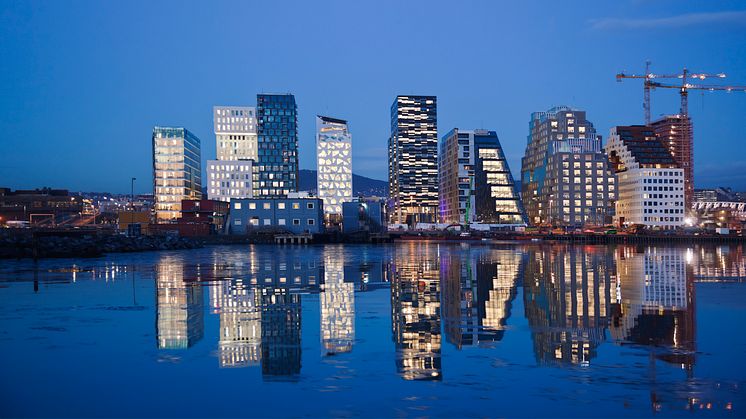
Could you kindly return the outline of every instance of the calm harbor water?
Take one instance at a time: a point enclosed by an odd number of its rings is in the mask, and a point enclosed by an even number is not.
[[[656,247],[652,246],[478,245],[413,242],[387,246],[224,246],[185,251],[110,255],[103,258],[32,261],[0,261],[0,416],[642,416],[746,416],[746,256],[741,246]]]

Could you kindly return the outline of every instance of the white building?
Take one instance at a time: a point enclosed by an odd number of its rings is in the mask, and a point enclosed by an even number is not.
[[[684,192],[684,172],[674,160],[668,149],[655,135],[651,128],[646,126],[618,126],[611,129],[606,149],[610,161],[617,175],[618,191],[618,199],[616,205],[615,223],[623,225],[639,224],[662,229],[672,229],[683,225],[685,215]]]
[[[208,178],[207,187],[207,193],[208,199],[230,202],[231,198],[253,198],[253,187],[252,189],[254,160],[208,160],[207,165],[207,174]]]
[[[324,210],[326,214],[342,215],[342,203],[352,201],[352,174],[351,135],[348,130],[347,121],[323,116],[317,116],[317,156],[318,168],[317,177],[318,197],[324,201]]]
[[[215,106],[213,109],[214,131],[216,137],[217,155],[217,160],[257,160],[257,132],[256,109],[252,107],[224,106]]]

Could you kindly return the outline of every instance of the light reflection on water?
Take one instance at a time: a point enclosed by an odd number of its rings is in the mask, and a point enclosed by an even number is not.
[[[189,251],[117,255],[91,260],[4,261],[0,269],[0,324],[7,326],[0,338],[0,366],[6,373],[0,381],[5,415],[112,415],[105,398],[81,406],[45,387],[32,394],[15,384],[22,381],[105,380],[119,394],[139,402],[115,414],[124,416],[195,415],[323,416],[334,415],[389,416],[393,415],[440,416],[507,415],[630,416],[657,413],[676,415],[691,411],[720,416],[742,412],[745,340],[742,330],[718,330],[728,324],[743,325],[746,293],[743,246],[703,246],[679,247],[542,245],[520,246],[451,245],[413,242],[389,246],[285,246],[215,247]],[[199,384],[200,404],[176,402],[176,397],[153,398],[134,391],[150,387],[175,394],[183,384],[157,385],[164,376],[176,380],[198,373],[205,385]],[[267,402],[256,404],[251,412],[219,403],[226,395],[241,391],[260,392]],[[115,344],[118,355],[106,362],[105,373],[94,359]],[[54,411],[26,402],[41,395],[56,402]],[[297,400],[278,409],[274,401]],[[493,409],[501,399],[500,413]]]

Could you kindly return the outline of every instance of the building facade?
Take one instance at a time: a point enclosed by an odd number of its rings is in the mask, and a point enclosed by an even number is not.
[[[257,94],[257,129],[258,147],[256,163],[258,167],[257,176],[254,185],[254,196],[263,197],[283,197],[292,192],[297,192],[298,184],[298,152],[297,108],[294,96],[290,94]]]
[[[399,95],[391,106],[391,134],[389,140],[389,222],[399,224],[414,224],[418,222],[435,222],[437,218],[438,198],[438,174],[437,161],[438,155],[437,118],[437,105],[435,96],[407,96]]]
[[[585,225],[603,225],[611,222],[616,198],[615,178],[601,145],[601,140],[591,122],[587,120],[585,112],[560,105],[545,112],[532,113],[526,151],[522,160],[521,181],[522,199],[530,224],[579,227]]]
[[[342,211],[342,203],[352,200],[352,139],[348,129],[347,121],[323,116],[317,116],[316,120],[317,172],[317,187],[318,195],[324,202],[324,209],[325,213],[332,216],[341,217]]]
[[[666,146],[655,135],[654,131],[648,126],[634,125],[636,126],[618,126],[611,129],[609,140],[606,146],[607,152],[617,174],[619,193],[616,205],[615,223],[625,226],[638,224],[661,229],[672,229],[683,225],[685,216],[684,191],[684,170],[679,167]]]
[[[295,234],[310,233],[319,233],[323,231],[323,201],[318,198],[255,198],[253,199],[233,199],[231,202],[229,222],[231,234],[246,234],[252,230],[269,229],[287,231]]]
[[[520,197],[498,138],[495,131],[477,130],[470,131],[453,129],[441,139],[438,164],[439,172],[439,220],[443,223],[467,224],[477,222],[486,224],[507,225],[526,225]]]
[[[199,138],[184,128],[178,127],[154,127],[152,136],[154,199],[155,219],[156,223],[172,222],[180,216],[182,199],[202,199],[201,170],[201,147]]]
[[[207,189],[208,199],[230,202],[231,198],[253,198],[254,160],[208,160],[207,165],[207,169],[208,185]]]
[[[674,160],[684,172],[684,186],[685,208],[689,210],[693,201],[694,182],[693,175],[694,158],[693,149],[693,127],[691,119],[688,115],[676,114],[678,115],[666,115],[650,124],[656,135],[668,149]]]
[[[384,206],[382,201],[364,200],[359,199],[351,202],[346,202],[342,204],[343,209],[342,230],[345,234],[357,233],[363,231],[371,233],[379,233],[385,230]]]
[[[257,130],[256,109],[252,107],[222,106],[214,106],[213,111],[214,131],[216,138],[217,159],[222,161],[235,160],[257,160]]]

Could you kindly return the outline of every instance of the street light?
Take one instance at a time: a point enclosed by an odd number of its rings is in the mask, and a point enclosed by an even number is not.
[[[131,179],[131,197],[130,208],[133,212],[134,208],[134,183],[136,179],[137,178],[133,177]]]

